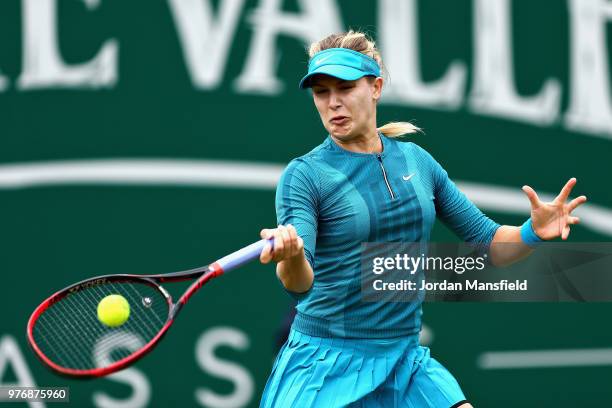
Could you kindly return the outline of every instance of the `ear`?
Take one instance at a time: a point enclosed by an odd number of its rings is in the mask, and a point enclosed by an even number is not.
[[[384,79],[381,77],[376,77],[372,85],[374,89],[373,92],[373,98],[377,101],[381,98],[383,86],[384,84]]]

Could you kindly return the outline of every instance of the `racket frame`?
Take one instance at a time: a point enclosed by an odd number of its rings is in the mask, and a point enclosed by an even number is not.
[[[153,349],[163,337],[174,321],[178,313],[194,293],[210,280],[239,267],[259,257],[264,248],[269,244],[274,249],[274,239],[270,238],[257,241],[224,257],[209,265],[188,270],[164,274],[144,275],[125,274],[105,275],[87,279],[69,286],[57,292],[44,301],[37,307],[29,318],[26,331],[28,342],[33,349],[36,355],[44,364],[55,372],[69,377],[86,378],[93,378],[105,376],[126,367],[141,358]],[[108,366],[104,367],[86,370],[73,369],[60,366],[49,359],[35,342],[33,332],[38,318],[52,305],[71,293],[76,292],[84,285],[94,286],[107,281],[137,281],[152,286],[161,292],[168,303],[169,309],[167,320],[157,334],[144,346],[128,356],[121,359]],[[183,294],[175,304],[170,294],[162,287],[160,283],[185,281],[196,279]]]
[[[223,274],[223,269],[216,263],[211,265],[189,270],[166,274],[146,275],[123,274],[105,275],[90,278],[73,284],[55,293],[39,305],[29,318],[26,331],[28,342],[37,356],[44,364],[55,372],[65,376],[81,378],[93,378],[102,377],[120,370],[137,361],[153,349],[163,337],[170,327],[178,313],[191,296],[207,282],[211,279]],[[74,292],[101,284],[115,282],[138,282],[152,287],[162,294],[168,305],[168,315],[164,324],[157,334],[146,344],[135,352],[105,367],[85,370],[68,368],[57,364],[44,354],[34,339],[34,328],[39,317],[54,304]],[[169,292],[160,283],[186,281],[198,278],[175,303]]]

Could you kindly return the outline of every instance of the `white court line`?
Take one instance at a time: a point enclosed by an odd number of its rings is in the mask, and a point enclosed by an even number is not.
[[[519,369],[538,368],[561,367],[594,366],[603,366],[612,365],[612,348],[594,348],[592,349],[569,349],[547,350],[488,352],[483,353],[478,357],[477,362],[478,367],[485,370],[506,369]]]
[[[86,160],[28,163],[0,165],[0,189],[15,189],[54,185],[97,185],[101,184],[112,185],[159,185],[182,186],[211,186],[240,187],[258,189],[274,189],[285,166],[276,164],[202,160],[183,160],[110,159],[106,160]]]
[[[269,190],[275,188],[285,165],[279,164],[233,161],[157,159],[94,159],[84,160],[24,163],[0,165],[0,189],[19,189],[45,186],[68,185],[141,185],[198,187],[207,186]],[[457,186],[481,209],[527,216],[529,212],[529,202],[520,187],[513,188],[470,182],[457,182]],[[587,203],[576,210],[575,214],[580,217],[582,225],[596,232],[612,236],[612,209]],[[554,199],[552,194],[538,193],[542,200],[548,201]]]

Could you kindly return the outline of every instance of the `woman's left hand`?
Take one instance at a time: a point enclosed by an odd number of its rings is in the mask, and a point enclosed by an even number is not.
[[[544,240],[550,240],[560,236],[565,241],[570,234],[570,225],[578,224],[580,221],[578,217],[572,216],[572,211],[588,200],[585,195],[581,196],[574,199],[569,202],[566,202],[572,190],[576,183],[576,178],[571,178],[565,185],[557,197],[551,202],[542,202],[535,191],[530,187],[526,185],[522,189],[530,200],[531,206],[531,212],[532,226],[537,236]]]

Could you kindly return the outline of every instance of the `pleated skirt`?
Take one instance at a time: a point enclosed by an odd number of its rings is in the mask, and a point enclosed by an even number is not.
[[[447,408],[458,406],[467,401],[457,381],[441,364],[431,357],[429,348],[418,345],[418,335],[405,338],[383,339],[353,339],[325,338],[309,336],[292,329],[288,339],[276,359],[261,399],[260,407],[412,407],[419,408],[424,407]]]

